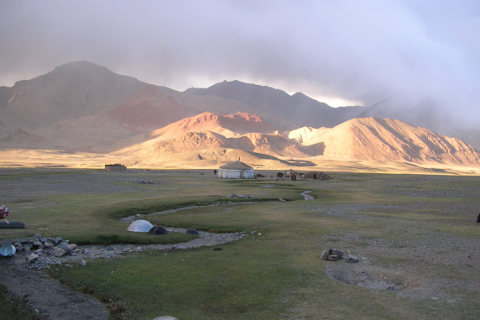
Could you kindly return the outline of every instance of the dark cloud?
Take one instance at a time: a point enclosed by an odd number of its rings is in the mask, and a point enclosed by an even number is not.
[[[478,1],[416,1],[412,0],[372,1],[139,1],[4,1],[0,2],[0,85],[11,86],[17,80],[32,78],[70,61],[86,60],[105,66],[115,72],[133,76],[143,81],[182,90],[192,86],[203,87],[224,80],[239,80],[277,87],[292,93],[299,91],[322,100],[327,97],[341,98],[368,106],[386,98],[391,98],[395,105],[411,107],[426,101],[444,110],[457,110],[468,119],[477,118],[480,80],[480,6]]]

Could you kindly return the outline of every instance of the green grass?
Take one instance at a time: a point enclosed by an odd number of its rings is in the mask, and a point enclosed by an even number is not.
[[[132,189],[116,193],[31,195],[34,202],[20,202],[12,207],[12,221],[26,221],[26,230],[1,230],[0,238],[16,238],[40,233],[46,236],[60,236],[78,244],[102,244],[129,243],[136,244],[185,242],[196,237],[179,233],[156,236],[126,232],[127,225],[116,219],[138,213],[145,214],[191,206],[200,207],[171,213],[147,216],[148,220],[155,225],[189,228],[214,232],[247,232],[244,239],[220,246],[223,250],[215,251],[210,247],[187,250],[134,252],[115,259],[89,261],[85,267],[74,263],[72,267],[60,266],[50,269],[49,274],[74,289],[94,295],[112,308],[121,305],[120,311],[112,313],[113,319],[151,319],[164,315],[171,315],[181,319],[451,319],[480,319],[480,291],[449,290],[458,303],[399,298],[395,292],[372,290],[335,281],[326,276],[325,270],[345,262],[327,262],[319,259],[321,251],[333,247],[350,251],[360,257],[366,255],[373,265],[394,269],[418,263],[420,257],[404,255],[434,239],[435,247],[447,246],[452,237],[466,242],[479,240],[480,228],[474,223],[477,213],[476,188],[480,181],[479,177],[362,174],[334,173],[335,180],[327,181],[220,180],[212,177],[167,172],[159,175],[139,173],[132,180],[156,180],[154,185],[131,184],[127,181],[111,181],[106,184]],[[464,269],[448,264],[434,263],[425,257],[419,265],[433,275],[460,281],[480,278],[479,264]],[[227,199],[230,193],[253,195],[254,199]],[[310,190],[315,200],[305,201],[298,193]],[[8,181],[20,178],[14,174],[1,176],[7,189]],[[351,211],[345,205],[364,204],[363,210]],[[229,201],[234,205],[208,206]],[[253,204],[239,204],[246,201],[260,202]],[[376,252],[380,246],[389,250]],[[280,197],[291,201],[277,202]],[[454,190],[448,196],[443,190]],[[42,178],[41,172],[32,177]],[[275,188],[264,188],[273,183]]]

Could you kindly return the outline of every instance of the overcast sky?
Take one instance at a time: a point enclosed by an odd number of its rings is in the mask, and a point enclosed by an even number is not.
[[[190,87],[207,87],[223,80],[237,80],[279,88],[291,94],[299,91],[333,106],[358,104],[368,106],[391,96],[404,103],[413,105],[423,100],[431,101],[440,108],[456,108],[467,117],[478,117],[480,94],[480,0],[397,0],[357,1],[328,0],[256,1],[252,0],[138,1],[86,1],[22,1],[0,0],[0,86],[11,86],[18,80],[29,79],[46,73],[58,66],[72,61],[85,60],[104,66],[117,73],[133,76],[142,81],[182,91]]]

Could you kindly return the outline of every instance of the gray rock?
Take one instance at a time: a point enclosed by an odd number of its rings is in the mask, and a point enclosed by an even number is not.
[[[169,316],[163,316],[161,317],[157,317],[154,319],[152,320],[177,320],[179,319]]]
[[[44,247],[46,248],[50,248],[54,247],[54,244],[48,241],[44,243]]]
[[[59,244],[56,248],[59,248],[65,251],[67,251],[69,248],[69,244],[67,242],[63,242]]]
[[[359,262],[359,260],[356,256],[349,254],[347,256],[346,262],[351,263],[355,263]]]
[[[186,232],[186,234],[197,235],[199,235],[198,231],[195,229],[188,229]]]
[[[343,257],[344,253],[344,252],[341,251],[336,249],[330,249],[329,251],[329,255],[336,255],[338,259],[341,259]]]
[[[322,260],[328,260],[329,253],[328,250],[324,250],[326,251],[323,251],[320,257]]]
[[[332,261],[336,261],[338,260],[338,256],[336,255],[328,255],[327,260]]]
[[[39,256],[37,254],[33,253],[29,255],[26,260],[27,264],[33,263],[38,260]]]
[[[61,257],[65,255],[66,254],[66,250],[63,249],[58,246],[53,248],[52,248],[51,252],[53,256],[57,257]]]
[[[149,231],[148,230],[149,234],[158,235],[162,235],[167,234],[167,230],[164,228],[160,226],[154,226]]]
[[[43,242],[37,241],[39,240],[34,240],[32,243],[32,248],[36,249],[38,248],[42,248],[44,247],[42,243]]]

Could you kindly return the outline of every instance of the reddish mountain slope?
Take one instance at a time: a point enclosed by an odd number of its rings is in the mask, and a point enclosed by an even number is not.
[[[162,139],[171,139],[185,134],[189,132],[201,132],[210,131],[218,133],[226,137],[231,137],[250,132],[255,132],[264,133],[273,132],[274,128],[270,124],[259,117],[257,115],[245,113],[237,113],[232,115],[220,116],[209,112],[205,112],[196,116],[186,118],[159,129],[152,132],[150,136]]]

